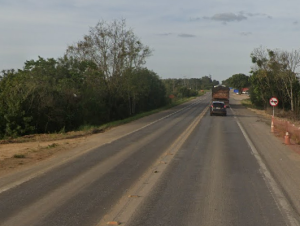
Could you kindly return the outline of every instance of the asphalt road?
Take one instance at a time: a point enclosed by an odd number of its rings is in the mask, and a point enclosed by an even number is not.
[[[292,185],[285,189],[280,182],[280,176],[274,177],[275,170],[267,157],[260,158],[262,144],[256,142],[243,123],[255,117],[239,110],[239,106],[232,105],[232,109],[228,109],[228,117],[210,116],[206,110],[209,104],[209,94],[191,102],[133,123],[130,131],[126,130],[126,134],[81,154],[29,179],[9,186],[4,182],[8,178],[0,178],[0,226],[70,226],[76,225],[85,226],[117,224],[133,226],[142,225],[202,226],[267,225],[277,226],[288,225],[294,226],[298,225],[297,203],[291,201],[293,196],[285,192],[294,191]]]
[[[178,153],[176,157],[151,194],[137,214],[128,224],[132,226],[145,225],[172,225],[176,226],[191,225],[216,226],[214,225],[247,226],[267,225],[278,226],[285,225],[285,220],[277,206],[260,172],[260,167],[252,153],[249,146],[235,120],[230,110],[227,117],[211,117],[207,116],[199,125],[184,144]]]

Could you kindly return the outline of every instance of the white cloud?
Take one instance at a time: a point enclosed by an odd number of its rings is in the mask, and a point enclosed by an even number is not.
[[[161,33],[157,35],[161,36],[169,36],[173,34],[171,33]]]
[[[252,32],[241,32],[240,34],[243,36],[247,36],[252,35]]]
[[[248,18],[246,17],[242,14],[237,14],[237,15],[233,13],[221,13],[213,15],[210,19],[213,20],[225,22],[229,22],[238,21],[246,20]]]
[[[187,34],[181,33],[183,34],[179,34],[178,37],[187,38],[192,38],[197,36],[191,34]]]
[[[220,21],[226,24],[230,22],[239,22],[244,20],[248,20],[248,18],[256,17],[260,17],[265,18],[272,19],[272,17],[266,14],[262,13],[252,13],[241,11],[238,13],[234,13],[230,12],[226,13],[219,13],[215,14],[212,16],[207,16],[192,18],[189,20],[194,21],[192,20],[198,21],[202,19],[216,21]]]

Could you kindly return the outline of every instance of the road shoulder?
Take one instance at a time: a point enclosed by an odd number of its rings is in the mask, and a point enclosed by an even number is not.
[[[232,102],[236,103],[232,105],[232,106],[237,118],[251,140],[268,169],[279,186],[294,210],[299,214],[300,212],[300,163],[300,156],[295,150],[299,149],[299,145],[295,146],[291,145],[285,145],[282,138],[276,136],[272,133],[267,119],[240,105],[237,100]]]

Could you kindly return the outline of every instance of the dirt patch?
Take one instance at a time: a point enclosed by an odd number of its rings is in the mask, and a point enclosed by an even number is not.
[[[250,110],[254,112],[262,117],[267,120],[269,120],[269,124],[271,121],[272,117],[273,116],[267,113],[263,110],[254,109],[252,108],[247,108]]]
[[[94,133],[88,132],[72,132],[65,134],[52,134],[32,135],[21,137],[17,139],[9,139],[0,141],[0,175],[7,173],[25,166],[31,165],[54,156],[60,153],[68,151],[73,149],[88,138],[88,137]]]

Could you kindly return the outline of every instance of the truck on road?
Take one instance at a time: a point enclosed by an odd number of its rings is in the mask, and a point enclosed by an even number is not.
[[[220,101],[225,103],[226,107],[229,107],[229,95],[230,91],[229,87],[227,87],[223,85],[217,85],[212,88],[212,101]]]

